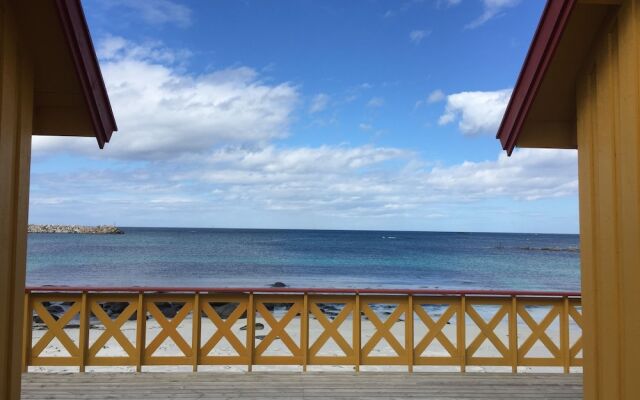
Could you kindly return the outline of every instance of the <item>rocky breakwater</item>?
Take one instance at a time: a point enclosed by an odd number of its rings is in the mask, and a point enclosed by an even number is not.
[[[74,225],[41,225],[29,224],[28,229],[28,233],[63,233],[86,234],[124,234],[124,231],[115,226],[111,225],[88,226]]]

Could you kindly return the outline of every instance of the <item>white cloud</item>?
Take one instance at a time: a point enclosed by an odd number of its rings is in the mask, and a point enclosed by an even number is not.
[[[290,117],[298,100],[298,90],[289,83],[269,84],[262,81],[255,70],[245,67],[228,68],[201,75],[189,75],[178,65],[184,57],[159,46],[136,45],[120,38],[110,38],[99,46],[103,56],[101,66],[119,128],[108,148],[109,157],[140,159],[159,159],[174,158],[184,154],[205,152],[220,143],[264,143],[272,139],[287,136]],[[90,141],[71,141],[52,137],[35,137],[34,142],[34,152],[70,149],[96,154]]]
[[[315,113],[320,112],[326,109],[330,100],[330,96],[324,93],[319,93],[313,97],[309,110],[310,113]]]
[[[181,27],[186,27],[192,24],[192,13],[191,9],[183,4],[168,0],[109,0],[104,4],[107,6],[120,6],[132,10],[136,16],[140,16],[145,21],[152,24],[161,25],[167,23],[175,24]]]
[[[577,195],[576,151],[554,150],[517,150],[510,159],[501,153],[497,159],[444,166],[438,165],[428,167],[416,154],[402,149],[370,146],[329,146],[286,148],[270,145],[253,149],[236,146],[218,148],[207,156],[178,161],[156,162],[136,170],[96,169],[70,173],[33,173],[31,204],[34,218],[42,218],[42,210],[48,210],[53,215],[69,215],[98,219],[113,215],[122,220],[154,225],[180,224],[188,226],[218,225],[232,214],[231,226],[253,226],[286,219],[296,226],[310,227],[309,221],[321,221],[315,227],[341,226],[345,228],[361,227],[360,223],[387,220],[389,225],[397,228],[399,219],[405,218],[413,223],[466,210],[485,211],[478,205],[485,201],[508,199],[525,202],[541,199]],[[109,203],[108,214],[95,215],[95,203]],[[449,224],[465,224],[450,219]]]
[[[169,65],[181,65],[188,61],[192,54],[189,50],[184,49],[176,50],[168,48],[159,41],[147,41],[143,43],[135,43],[119,36],[108,35],[99,42],[97,48],[97,53],[102,63],[123,61],[124,60],[132,60]]]
[[[359,127],[360,130],[366,131],[370,131],[373,127],[371,124],[367,123],[360,123],[358,127]]]
[[[526,201],[577,195],[576,152],[553,150],[517,150],[510,159],[502,153],[496,159],[445,165],[435,163],[405,149],[370,145],[337,145],[286,147],[276,144],[278,139],[286,135],[291,116],[299,96],[297,88],[288,83],[268,84],[252,69],[244,67],[225,69],[202,75],[188,75],[181,66],[189,52],[173,51],[158,44],[137,45],[113,36],[99,46],[104,74],[120,129],[105,151],[98,152],[93,138],[34,137],[34,162],[31,191],[31,214],[33,222],[84,223],[118,223],[124,225],[144,225],[372,228],[389,227],[401,228],[398,221],[404,218],[415,229],[429,229],[424,220],[444,219],[450,229],[467,226],[464,218],[452,220],[462,209],[486,211],[478,204],[497,200]],[[459,120],[460,129],[467,134],[489,131],[498,124],[509,90],[492,92],[464,92],[448,96],[441,124]],[[93,157],[99,153],[100,162],[81,163],[82,167],[69,172],[57,172],[39,161],[45,150],[71,151]],[[380,107],[385,103],[381,97],[370,98],[369,106]],[[364,121],[358,127],[363,130],[374,129]],[[96,209],[95,204],[110,204],[107,209]]]
[[[507,105],[511,94],[512,89],[503,89],[505,90],[487,91],[464,92],[448,95],[445,108],[445,112],[439,117],[439,125],[445,125],[454,122],[458,119],[458,126],[461,132],[466,135],[487,134],[495,134],[498,128]]]
[[[383,98],[381,97],[373,97],[367,102],[367,106],[370,107],[375,108],[382,107],[384,104],[385,103]]]
[[[409,35],[410,41],[414,43],[415,44],[420,44],[424,38],[428,36],[430,33],[429,31],[421,30],[412,30]]]
[[[427,180],[428,184],[444,195],[453,198],[458,196],[469,201],[485,198],[506,196],[522,200],[533,200],[573,195],[577,193],[578,184],[577,171],[577,151],[542,149],[520,149],[509,158],[505,153],[501,153],[496,161],[472,162],[467,161],[454,166],[433,168],[428,175]]]
[[[439,102],[445,99],[446,96],[442,90],[437,89],[433,91],[428,95],[427,100],[428,103],[431,104]]]
[[[521,0],[482,0],[483,6],[483,13],[477,18],[465,26],[466,29],[474,29],[484,24],[493,18],[500,15],[507,8],[513,7],[517,5]]]
[[[448,7],[455,6],[460,4],[462,0],[437,0],[437,2],[436,4],[438,8],[443,7]]]

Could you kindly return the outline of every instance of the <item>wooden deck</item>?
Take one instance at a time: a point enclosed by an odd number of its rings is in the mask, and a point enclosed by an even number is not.
[[[156,373],[146,372],[141,374],[128,373],[58,374],[48,374],[32,373],[23,375],[23,399],[125,399],[129,400],[180,399],[358,399],[582,399],[582,374],[529,374],[449,373],[404,373],[364,372],[358,375],[351,373],[297,373],[275,372],[231,373]]]

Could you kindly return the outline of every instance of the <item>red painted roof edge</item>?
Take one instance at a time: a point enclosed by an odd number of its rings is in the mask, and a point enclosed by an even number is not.
[[[279,294],[381,294],[408,295],[447,295],[460,296],[464,295],[485,296],[536,296],[559,297],[580,297],[582,292],[572,291],[499,290],[471,289],[390,289],[380,288],[376,289],[368,288],[300,288],[284,287],[280,288],[268,287],[165,287],[141,287],[137,286],[119,287],[68,286],[26,286],[25,293],[80,293],[84,292],[99,293],[162,293],[166,294],[177,293],[227,293],[231,294],[250,293]]]
[[[510,156],[515,146],[523,125],[529,110],[559,43],[575,4],[577,0],[548,0],[542,15],[526,57],[497,134],[503,148]]]
[[[80,0],[55,0],[62,28],[65,34],[78,77],[80,81],[89,110],[91,120],[99,147],[103,148],[105,143],[109,142],[113,132],[117,131],[117,127],[94,47]]]

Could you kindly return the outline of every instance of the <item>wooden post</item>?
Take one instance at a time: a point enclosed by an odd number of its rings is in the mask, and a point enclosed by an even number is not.
[[[405,346],[407,354],[408,372],[413,372],[414,358],[414,328],[413,321],[414,317],[413,300],[413,296],[408,294],[407,307],[405,317]]]
[[[193,372],[197,372],[200,356],[201,327],[201,316],[200,297],[200,293],[196,292],[194,296],[194,301],[192,319],[192,352],[193,364],[192,366]]]
[[[640,383],[637,366],[640,355],[640,315],[637,310],[640,300],[640,195],[640,93],[640,3],[636,1],[623,1],[612,13],[590,46],[592,50],[589,58],[580,68],[581,73],[576,80],[576,104],[580,210],[580,243],[583,319],[584,367],[584,400],[606,400],[610,399],[633,400],[640,398]]]
[[[517,373],[518,359],[518,348],[517,325],[517,301],[516,296],[511,296],[511,310],[509,314],[509,347],[511,354],[512,369],[512,373]]]
[[[355,371],[360,373],[361,353],[361,316],[360,295],[356,292],[355,299],[355,306],[353,320],[353,347],[356,361],[355,366]]]
[[[466,306],[466,300],[464,295],[460,295],[460,309],[458,313],[457,322],[457,343],[457,347],[460,354],[460,368],[461,372],[466,372]]]
[[[136,341],[137,357],[136,372],[142,372],[142,366],[144,362],[144,355],[146,331],[146,308],[144,302],[144,293],[140,292],[138,296],[138,301],[136,315],[136,320],[137,324],[136,329]]]
[[[22,357],[23,367],[22,372],[28,372],[28,367],[30,362],[30,358],[32,342],[32,325],[33,313],[30,305],[31,299],[30,293],[26,291],[24,298],[24,320],[23,324],[24,326],[23,330],[24,334],[23,341],[23,352]]]
[[[20,400],[21,372],[23,368],[23,329],[26,264],[27,227],[28,215],[33,99],[33,68],[27,53],[28,47],[20,42],[12,3],[5,0],[0,0],[0,400]]]
[[[86,291],[83,291],[81,297],[81,308],[79,318],[79,339],[80,361],[79,372],[85,372],[85,368],[87,359],[87,355],[89,334],[89,324],[90,306],[88,303],[88,296]]]
[[[247,308],[247,318],[246,343],[248,355],[248,372],[251,372],[254,361],[255,334],[255,315],[254,294],[250,292],[248,296],[249,296]]]
[[[560,347],[563,364],[564,373],[570,373],[570,351],[569,328],[569,298],[565,296],[562,300],[563,304],[560,322]]]
[[[309,318],[308,314],[309,308],[308,299],[308,295],[305,291],[303,299],[303,307],[301,317],[301,347],[303,354],[303,372],[307,372],[307,367],[309,355]]]

